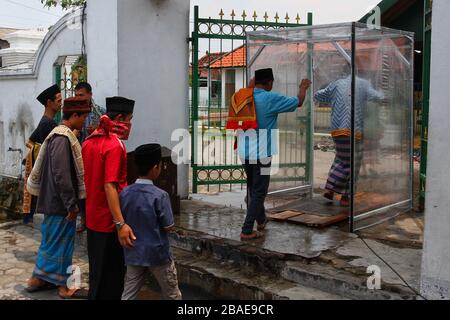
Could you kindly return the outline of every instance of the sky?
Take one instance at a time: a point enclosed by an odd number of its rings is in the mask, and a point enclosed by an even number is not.
[[[357,20],[377,4],[381,0],[191,0],[191,9],[195,5],[199,5],[200,9],[200,15],[204,17],[217,17],[221,7],[229,18],[232,8],[241,15],[243,9],[248,14],[252,15],[255,9],[260,17],[264,15],[265,10],[272,19],[277,11],[279,15],[284,18],[287,12],[291,17],[295,17],[298,12],[303,22],[306,22],[307,12],[313,12],[314,18],[314,24],[319,24],[341,22],[345,22]],[[0,27],[30,28],[39,27],[48,27],[57,22],[60,17],[64,15],[64,11],[59,8],[48,9],[43,7],[40,0],[0,0]]]

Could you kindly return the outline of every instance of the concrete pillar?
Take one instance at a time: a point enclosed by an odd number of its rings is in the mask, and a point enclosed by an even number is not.
[[[448,88],[448,79],[450,72],[450,64],[448,59],[450,50],[450,39],[448,35],[450,28],[450,21],[447,16],[450,11],[450,0],[434,0],[433,5],[431,78],[428,159],[426,193],[425,228],[422,266],[421,291],[424,296],[431,299],[450,299],[450,194],[449,190],[450,172],[450,146],[448,141],[450,112],[448,104],[450,100],[450,92]]]
[[[175,129],[188,127],[188,82],[189,48],[187,39],[189,35],[189,0],[88,0],[88,25],[87,44],[89,81],[94,85],[95,97],[99,104],[104,104],[105,96],[120,95],[136,100],[132,131],[130,139],[126,144],[128,151],[132,151],[140,144],[156,142],[170,148],[174,147],[177,143],[171,141],[171,134]],[[179,195],[183,198],[188,197],[188,164],[178,166],[178,181]]]

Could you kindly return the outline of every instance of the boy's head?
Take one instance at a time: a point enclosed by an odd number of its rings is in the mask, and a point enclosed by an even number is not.
[[[158,178],[161,172],[161,165],[162,152],[160,144],[146,144],[140,146],[136,148],[134,156],[135,163],[140,177],[149,179],[154,180]]]

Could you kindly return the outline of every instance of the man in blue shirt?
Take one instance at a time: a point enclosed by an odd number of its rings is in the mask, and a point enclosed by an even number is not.
[[[153,185],[153,180],[159,177],[161,170],[161,146],[157,144],[148,144],[138,147],[135,151],[135,162],[139,176],[135,183],[125,188],[120,195],[121,209],[124,217],[125,223],[131,227],[136,238],[132,247],[124,249],[125,264],[127,265],[127,272],[125,277],[124,290],[121,300],[135,300],[144,282],[147,271],[152,273],[160,285],[164,299],[181,300],[181,293],[178,286],[177,275],[169,244],[168,233],[174,225],[174,221],[169,196],[166,192]]]
[[[256,70],[254,80],[252,79],[250,86],[254,86],[254,91],[253,96],[256,110],[257,126],[257,130],[238,131],[238,152],[247,176],[247,213],[244,224],[242,228],[241,239],[244,240],[256,239],[263,235],[260,231],[264,230],[267,222],[264,205],[265,198],[267,194],[270,181],[270,174],[271,160],[273,155],[277,154],[277,146],[276,135],[278,114],[282,113],[291,112],[302,106],[306,96],[306,93],[312,82],[307,79],[303,79],[299,87],[298,97],[287,97],[272,91],[274,79],[272,68]],[[257,231],[253,230],[255,220],[257,223]]]

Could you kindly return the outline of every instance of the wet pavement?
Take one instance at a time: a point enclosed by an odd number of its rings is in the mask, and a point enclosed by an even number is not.
[[[335,249],[341,246],[345,243],[355,238],[355,236],[347,232],[341,231],[333,227],[322,230],[286,223],[272,221],[267,224],[264,237],[259,239],[245,242],[245,244],[256,246],[267,250],[285,254],[297,255],[307,259],[317,257],[324,251]],[[176,216],[175,221],[176,225],[184,229],[199,231],[216,237],[240,241],[241,228],[245,217],[245,211],[239,209],[215,205],[193,200],[191,201],[182,201],[182,210],[183,214]]]

